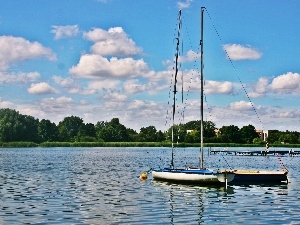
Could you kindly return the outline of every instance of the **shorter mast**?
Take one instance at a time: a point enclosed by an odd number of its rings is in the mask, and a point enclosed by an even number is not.
[[[174,168],[174,127],[175,123],[174,118],[175,120],[176,100],[176,95],[177,91],[176,87],[177,83],[178,65],[179,51],[180,35],[181,27],[181,10],[179,10],[178,19],[178,31],[176,41],[177,39],[176,47],[175,64],[175,68],[174,83],[173,94],[174,92],[173,101],[173,117],[172,122],[173,120],[172,129],[172,149],[171,164],[171,168]]]
[[[200,125],[200,139],[201,143],[200,148],[200,168],[202,169],[204,168],[203,151],[203,82],[204,84],[203,79],[203,16],[205,8],[206,7],[201,7],[201,29],[200,38],[201,36],[200,45],[201,57],[200,70],[201,68],[200,74],[201,83],[200,102],[200,114],[201,118]]]

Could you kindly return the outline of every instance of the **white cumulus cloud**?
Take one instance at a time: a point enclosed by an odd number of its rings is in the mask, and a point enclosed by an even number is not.
[[[254,98],[258,97],[262,97],[266,95],[271,93],[276,94],[300,94],[300,74],[296,73],[288,72],[288,73],[277,76],[272,79],[271,79],[264,77],[259,78],[258,82],[253,86],[253,90],[249,94],[250,97]]]
[[[254,98],[263,97],[269,90],[269,79],[265,77],[260,77],[257,83],[254,85],[253,89],[254,90],[248,93],[249,97]]]
[[[113,56],[111,55],[118,56],[130,56],[139,54],[143,51],[140,47],[136,46],[135,42],[124,32],[123,28],[119,27],[115,27],[108,29],[108,31],[99,28],[95,28],[92,30],[83,34],[83,37],[89,40],[94,42],[94,44],[91,48],[91,53],[98,54],[103,56],[108,55]]]
[[[133,94],[145,91],[147,88],[146,84],[142,84],[136,79],[131,79],[133,80],[129,80],[124,83],[124,91],[129,94]]]
[[[121,82],[120,80],[100,79],[102,80],[93,81],[89,83],[88,88],[91,89],[99,90],[110,91],[116,90],[119,86]]]
[[[298,118],[296,119],[300,118],[300,110],[293,110],[295,111],[280,112],[278,115],[279,118]]]
[[[17,107],[14,105],[15,104],[9,101],[2,100],[1,96],[0,98],[0,108],[8,108],[13,109]]]
[[[189,8],[193,0],[187,0],[185,1],[181,1],[177,2],[177,5],[179,9]]]
[[[51,31],[51,33],[54,33],[54,39],[59,40],[57,39],[67,38],[75,36],[79,33],[79,30],[78,25],[73,25],[61,26],[57,26],[56,25],[52,26],[53,29]]]
[[[45,58],[49,60],[56,60],[56,56],[52,51],[50,48],[43,47],[40,43],[36,42],[31,42],[21,37],[5,36],[0,36],[0,71],[6,71],[12,63],[28,60],[36,58]]]
[[[108,93],[104,95],[103,98],[105,100],[107,100],[117,102],[122,102],[126,100],[127,100],[127,96],[122,94],[116,93]]]
[[[52,78],[55,82],[57,84],[64,88],[71,88],[78,87],[77,83],[71,78],[70,77],[64,78],[60,76],[53,76]]]
[[[192,62],[196,60],[201,57],[200,53],[196,53],[195,51],[191,50],[189,50],[186,54],[185,56],[180,56],[179,58],[179,62]]]
[[[44,94],[56,94],[60,92],[56,89],[52,87],[48,84],[45,82],[40,82],[42,83],[33,84],[28,88],[28,92],[31,94],[35,94],[39,95]]]
[[[0,73],[0,83],[8,84],[23,83],[23,84],[27,83],[34,82],[40,78],[40,74],[37,72],[32,72],[26,73],[20,72],[18,73]]]
[[[299,73],[295,73],[289,72],[288,73],[281,75],[273,79],[272,84],[271,82],[270,86],[275,93],[300,93],[300,75]]]
[[[234,102],[229,104],[229,108],[232,110],[241,111],[246,111],[253,110],[253,108],[251,102],[240,101],[238,102]]]
[[[207,81],[205,81],[205,87],[204,85],[205,93],[210,94],[231,94],[233,91],[233,84],[230,82],[226,81],[222,82],[209,80]]]
[[[238,44],[225,44],[224,46],[223,44],[223,49],[228,55],[226,56],[233,60],[255,60],[261,58],[262,54],[256,49],[251,46],[245,46]]]
[[[115,57],[108,59],[99,55],[87,54],[82,56],[81,57],[79,63],[75,66],[71,67],[69,71],[71,75],[75,77],[88,78],[98,78],[102,77],[107,78],[111,77],[120,78],[125,78],[135,77],[143,75],[148,72],[148,67],[146,63],[145,63],[143,59],[137,60],[132,59],[134,58],[123,58],[119,59]]]
[[[58,118],[62,120],[64,118],[62,117],[73,115],[76,110],[78,110],[78,104],[77,106],[76,104],[77,108],[74,108],[74,101],[73,99],[68,97],[62,96],[63,97],[55,98],[46,98],[42,99],[38,102],[37,107],[41,112],[44,112],[49,115],[53,115],[53,120],[57,122]]]

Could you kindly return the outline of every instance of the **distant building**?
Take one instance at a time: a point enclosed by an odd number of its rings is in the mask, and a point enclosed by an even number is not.
[[[256,132],[261,139],[264,140],[263,137],[263,130],[256,130]]]
[[[265,130],[256,130],[256,132],[260,138],[264,141],[266,141],[266,140],[268,136],[268,130],[264,131]]]
[[[269,131],[267,130],[265,131],[263,131],[263,140],[266,141],[267,137],[268,139]]]
[[[216,136],[218,137],[219,135],[219,129],[215,129],[214,131]]]

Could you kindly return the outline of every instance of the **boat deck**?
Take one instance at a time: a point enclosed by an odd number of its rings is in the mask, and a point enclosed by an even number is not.
[[[269,174],[276,175],[284,174],[287,172],[281,171],[274,171],[258,170],[230,170],[227,172],[234,172],[236,174],[260,174],[271,175]]]

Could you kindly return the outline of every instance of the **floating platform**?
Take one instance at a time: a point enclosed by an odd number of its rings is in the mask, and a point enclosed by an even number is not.
[[[293,156],[300,155],[300,151],[295,151],[291,152],[290,150],[270,150],[267,152],[264,150],[233,150],[225,149],[223,150],[210,150],[210,154],[215,154],[219,153],[231,155],[236,155],[255,156],[259,156],[274,155],[274,156],[277,154],[282,156],[286,155],[289,156]]]

